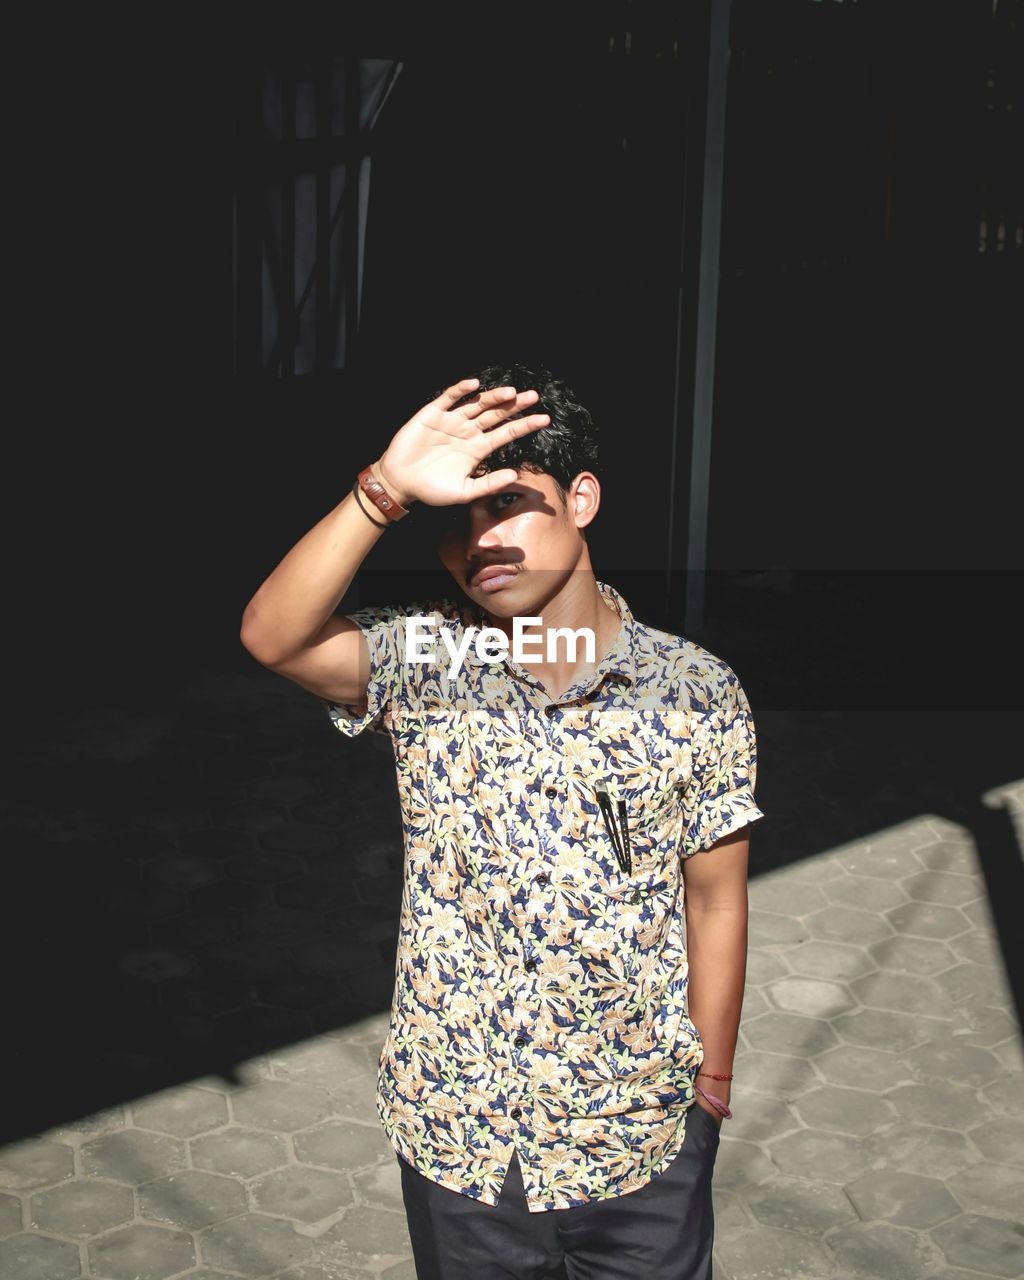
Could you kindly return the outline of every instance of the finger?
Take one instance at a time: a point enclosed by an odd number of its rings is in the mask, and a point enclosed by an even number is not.
[[[479,378],[471,377],[462,380],[446,388],[432,403],[446,411],[466,395],[474,391],[479,384]]]
[[[550,425],[550,414],[537,414],[522,418],[517,418],[502,424],[485,433],[484,438],[487,446],[485,456],[512,441],[521,438],[529,433]]]
[[[474,425],[485,431],[490,429],[533,404],[540,398],[535,390],[530,389],[518,393],[515,398],[485,411],[476,417]]]
[[[470,486],[468,496],[463,500],[468,503],[497,492],[518,480],[518,471],[514,468],[506,468],[483,475],[476,479],[470,478],[467,482]]]
[[[507,386],[494,388],[482,392],[464,405],[459,406],[457,412],[463,416],[465,420],[473,420],[487,411],[492,410],[497,406],[505,404],[514,405],[517,397],[516,388]]]

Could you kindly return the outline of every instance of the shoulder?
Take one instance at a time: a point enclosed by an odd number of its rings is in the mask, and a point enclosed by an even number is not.
[[[697,715],[708,714],[746,699],[736,673],[726,660],[684,636],[638,622],[636,626],[638,672],[642,680],[664,689],[671,688],[680,705]]]

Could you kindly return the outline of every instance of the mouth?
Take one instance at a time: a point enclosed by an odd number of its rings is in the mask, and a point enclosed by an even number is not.
[[[514,580],[518,571],[508,566],[488,566],[479,572],[472,580],[472,585],[483,591],[490,593],[500,590]]]

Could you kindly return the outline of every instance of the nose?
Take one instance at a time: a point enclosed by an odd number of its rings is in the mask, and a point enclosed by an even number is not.
[[[492,552],[502,547],[502,540],[499,531],[500,520],[483,508],[483,504],[473,504],[469,505],[465,545],[465,553],[467,561],[471,561],[479,556],[480,551]]]

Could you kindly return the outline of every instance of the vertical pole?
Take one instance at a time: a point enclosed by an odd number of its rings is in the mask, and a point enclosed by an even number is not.
[[[315,368],[319,375],[331,369],[334,353],[331,296],[331,203],[332,85],[333,65],[328,57],[317,60],[314,66],[316,125],[316,253],[315,276],[316,303],[315,308]]]
[[[355,368],[359,321],[359,191],[362,149],[361,126],[361,60],[357,50],[344,58],[345,143],[344,206],[342,229],[343,253],[344,323],[345,330],[343,363],[346,371]]]
[[[296,76],[289,62],[281,73],[282,122],[281,209],[281,296],[279,302],[279,322],[281,365],[281,375],[286,378],[294,377],[297,334],[297,315],[295,285],[295,248],[296,234],[295,211],[297,160],[296,137]]]
[[[708,516],[719,279],[726,104],[729,52],[730,0],[710,0],[707,90],[696,339],[685,615],[684,625],[687,635],[703,628],[706,582]]]

